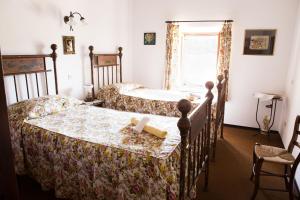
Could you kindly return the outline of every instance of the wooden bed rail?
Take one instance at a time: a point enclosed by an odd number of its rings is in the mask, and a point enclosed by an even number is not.
[[[195,109],[192,113],[188,115],[191,109],[191,102],[185,99],[179,101],[177,107],[181,113],[181,117],[179,120],[177,125],[180,131],[181,138],[180,179],[180,190],[179,199],[184,200],[186,196],[190,198],[195,198],[195,188],[199,185],[200,175],[203,171],[205,174],[204,185],[204,189],[207,189],[208,184],[209,166],[210,144],[210,134],[211,112],[211,106],[213,98],[212,89],[214,86],[213,82],[207,82],[206,87],[208,90],[205,101]]]
[[[97,86],[98,90],[101,87],[120,82],[121,84],[123,80],[122,75],[122,66],[123,48],[121,47],[118,48],[118,53],[106,54],[96,54],[92,51],[94,51],[93,45],[89,46],[89,52],[91,71],[91,84],[94,86],[92,90],[92,98],[95,99],[95,87],[94,72],[94,68],[96,68],[97,72]],[[102,77],[100,77],[100,68],[102,68]],[[118,74],[118,68],[119,70],[119,77]],[[106,75],[105,72],[105,68],[106,70]],[[115,74],[114,72],[115,69]]]

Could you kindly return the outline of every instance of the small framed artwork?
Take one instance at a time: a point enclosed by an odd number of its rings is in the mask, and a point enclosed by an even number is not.
[[[144,45],[156,45],[156,33],[154,32],[150,32],[148,33],[144,33]]]
[[[245,32],[244,51],[244,55],[273,55],[274,51],[276,33],[276,29],[254,29],[252,30],[246,30]]]
[[[64,54],[75,54],[75,40],[74,36],[63,36],[63,44]]]

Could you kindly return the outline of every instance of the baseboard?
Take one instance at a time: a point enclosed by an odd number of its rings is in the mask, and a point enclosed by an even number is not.
[[[229,127],[235,128],[239,128],[249,130],[260,131],[260,129],[258,128],[244,126],[229,124],[224,124],[224,126]],[[279,134],[279,132],[274,130],[269,131],[272,133]]]

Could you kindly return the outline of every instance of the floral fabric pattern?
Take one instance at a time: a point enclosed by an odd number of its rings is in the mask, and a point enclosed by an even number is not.
[[[178,64],[180,61],[180,45],[181,47],[180,41],[180,37],[179,24],[169,23],[167,24],[166,45],[166,61],[165,76],[164,85],[165,89],[169,90],[173,87],[176,80],[176,76],[177,72]]]
[[[120,93],[133,90],[140,88],[144,88],[145,87],[140,84],[134,83],[116,83],[112,85],[118,89],[118,91],[122,92]],[[109,85],[107,86],[105,87],[107,87],[111,86]]]
[[[82,104],[83,102],[73,98],[69,97],[62,97],[57,95],[55,96],[49,96],[49,98],[45,98],[42,102],[41,100],[37,101],[34,107],[29,113],[29,114],[28,118],[31,119],[42,117],[51,114],[57,113],[63,110],[73,106]]]
[[[165,199],[168,193],[169,199],[174,199],[178,198],[179,185],[180,135],[176,125],[178,118],[149,115],[151,125],[168,131],[166,139],[161,139],[144,132],[137,135],[132,131],[130,123],[131,117],[142,118],[143,114],[122,112],[82,105],[40,118],[26,120],[22,127],[24,145],[26,169],[28,174],[42,185],[43,190],[54,189],[57,198],[86,199]]]
[[[181,113],[178,111],[177,106],[178,101],[173,101],[155,100],[147,99],[135,96],[131,96],[122,94],[123,91],[120,91],[120,85],[123,85],[119,83],[117,87],[115,84],[112,84],[99,89],[97,95],[97,99],[105,101],[105,107],[116,110],[124,111],[141,113],[159,115],[173,117],[181,117]],[[216,109],[217,103],[216,101],[217,97],[215,97],[211,108],[211,112],[212,116],[211,121],[211,143],[214,143],[216,137],[221,133],[219,128],[216,135],[214,131],[215,127]],[[191,111],[195,109],[201,102],[201,98],[197,103],[192,103],[192,107]],[[214,146],[212,144],[212,149]],[[122,84],[125,85],[127,84]]]
[[[8,107],[9,120],[12,145],[13,153],[14,151],[15,169],[17,174],[25,174],[26,172],[24,164],[24,156],[22,136],[22,128],[24,124],[25,119],[40,117],[49,114],[53,113],[53,111],[59,112],[59,111],[67,109],[81,103],[82,102],[78,100],[73,98],[68,97],[54,96],[44,96],[46,97],[35,98],[28,100],[21,101],[17,103],[13,104]]]
[[[178,101],[167,101],[147,99],[138,97],[121,94],[119,88],[114,85],[110,85],[103,88],[99,89],[97,96],[97,99],[105,101],[105,107],[111,109],[124,111],[141,113],[158,115],[174,117],[180,117],[181,115],[178,109],[177,110],[177,105]],[[192,110],[197,107],[198,103],[192,103]]]
[[[131,116],[140,119],[145,115],[137,113],[122,112],[103,108],[98,108],[90,106],[64,103],[64,109],[47,115],[43,114],[38,118],[27,118],[36,105],[40,106],[45,102],[49,102],[50,96],[17,103],[9,107],[9,114],[10,124],[17,171],[18,174],[27,174],[39,182],[43,190],[49,190],[54,189],[56,197],[60,198],[79,199],[164,199],[177,199],[179,194],[180,143],[180,135],[176,125],[179,118],[154,115],[147,115],[150,119],[150,125],[157,127],[168,132],[167,136],[164,140],[144,132],[137,135],[132,131],[130,122]],[[62,104],[58,98],[58,104]]]
[[[222,74],[225,78],[225,71],[226,69],[229,73],[230,61],[231,51],[232,33],[232,23],[228,22],[225,22],[221,31],[219,34],[219,43],[218,62],[218,74]],[[228,87],[227,85],[226,92],[226,102],[228,99]]]

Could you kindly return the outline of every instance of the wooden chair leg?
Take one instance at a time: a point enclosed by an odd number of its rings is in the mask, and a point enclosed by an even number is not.
[[[263,162],[263,159],[258,159],[256,163],[255,162],[254,173],[255,178],[254,182],[255,186],[254,184],[254,190],[252,195],[251,200],[254,200],[255,199],[259,189],[260,179],[260,173]]]
[[[289,195],[289,200],[293,200],[294,199],[293,188],[293,184],[294,180],[292,177],[289,181],[289,189],[288,187]]]
[[[252,182],[254,175],[254,170],[253,172],[255,164],[257,160],[257,158],[254,150],[253,152],[253,162],[251,170],[251,175],[250,179]]]
[[[286,165],[284,166],[284,170],[285,178],[284,176],[286,190],[289,190],[289,183],[287,175],[288,173],[288,166]]]
[[[290,177],[288,183],[289,187],[288,185],[289,196],[289,200],[293,200],[294,199],[294,195],[293,191],[294,187],[294,182],[295,174],[296,170],[295,169],[291,169],[291,172]],[[288,169],[287,165],[286,168],[287,169]]]

